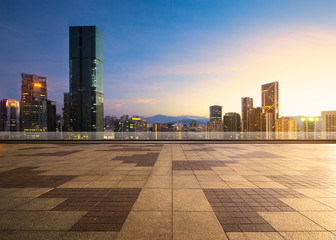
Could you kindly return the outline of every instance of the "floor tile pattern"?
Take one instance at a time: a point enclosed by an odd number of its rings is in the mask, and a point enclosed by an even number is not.
[[[34,188],[38,187],[43,188],[52,187],[56,187],[73,179],[78,176],[55,175],[38,175],[45,171],[37,171],[32,167],[20,167],[22,168],[17,168],[4,172],[0,172],[0,188]]]
[[[159,153],[149,153],[145,154],[135,154],[131,156],[118,156],[113,158],[112,160],[115,161],[123,161],[123,163],[134,163],[138,164],[135,166],[144,166],[142,167],[149,166],[149,167],[154,166],[154,165],[158,157]]]
[[[82,217],[69,231],[120,231],[120,230],[139,195],[141,189],[121,189],[117,188],[113,189],[105,188],[91,188],[87,189],[67,188],[57,188],[38,197],[41,198],[68,198],[51,210],[56,211],[87,211],[87,214]]]
[[[32,154],[20,154],[16,156],[61,156],[59,157],[64,156],[66,156],[76,153],[80,152],[82,150],[74,150],[72,151],[61,151],[50,153],[45,152]]]
[[[234,240],[259,239],[336,239],[336,148],[336,144],[192,144],[183,142],[155,143],[103,142],[105,144],[0,144],[0,239],[114,239],[118,240],[133,239],[226,239]]]
[[[231,189],[203,189],[204,192],[210,204],[223,228],[224,231],[235,232],[270,232],[275,231],[257,212],[290,212],[296,211],[278,199],[279,198],[300,198],[305,196],[293,190],[285,189],[239,189],[235,190]]]
[[[211,170],[211,167],[215,167],[226,166],[226,163],[222,161],[194,161],[190,160],[188,161],[173,161],[172,166],[172,170]],[[235,161],[229,161],[229,163],[233,163]]]

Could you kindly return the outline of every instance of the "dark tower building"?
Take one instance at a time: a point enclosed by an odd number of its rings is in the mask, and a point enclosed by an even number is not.
[[[251,110],[249,114],[249,127],[248,125],[249,132],[258,132],[262,131],[261,127],[262,117],[262,109],[260,107],[256,107]]]
[[[0,131],[20,131],[20,104],[18,101],[11,99],[4,99],[0,101]]]
[[[21,100],[21,131],[29,132],[30,131],[47,131],[48,118],[47,105],[47,88],[46,77],[44,77],[33,74],[32,75],[28,74],[22,73]]]
[[[223,118],[224,126],[224,132],[240,132],[241,130],[241,120],[240,115],[239,113],[231,112],[230,113],[226,113]]]
[[[242,131],[244,132],[248,132],[249,130],[249,124],[250,126],[249,120],[250,112],[252,111],[253,107],[253,98],[248,97],[244,97],[241,99],[242,105]]]
[[[275,129],[276,121],[279,117],[279,84],[276,80],[276,82],[272,82],[261,86],[262,98],[262,109],[263,117],[262,126],[262,130],[268,132],[275,132]]]
[[[66,131],[70,131],[70,110],[71,106],[70,101],[70,94],[68,93],[64,93],[64,99],[63,112],[63,131],[68,132]]]
[[[70,85],[70,129],[73,131],[96,131],[103,132],[103,34],[101,30],[94,26],[75,26],[70,28],[70,36],[69,63],[70,71],[69,75]]]
[[[56,121],[57,123],[56,114],[56,107],[55,102],[48,100],[47,101],[47,115],[48,119],[47,124],[47,128],[48,132],[56,132]]]

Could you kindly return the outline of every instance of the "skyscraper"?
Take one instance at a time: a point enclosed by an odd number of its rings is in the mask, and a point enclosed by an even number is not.
[[[260,132],[262,129],[261,130],[262,113],[262,109],[259,107],[255,107],[257,108],[252,108],[250,112],[248,118],[249,116],[249,122],[248,131],[251,132]]]
[[[262,100],[262,107],[263,119],[262,123],[263,125],[262,127],[263,131],[270,132],[275,132],[275,123],[276,121],[279,117],[279,84],[276,80],[276,82],[273,82],[265,84],[261,86]]]
[[[21,75],[22,79],[21,94],[21,131],[29,132],[30,131],[47,131],[48,120],[47,103],[47,86],[46,77],[44,77],[33,74],[32,75],[23,73]]]
[[[70,112],[71,107],[70,98],[70,94],[68,93],[64,93],[64,104],[62,109],[63,111],[63,131],[67,132],[70,131]]]
[[[240,114],[238,113],[232,112],[228,112],[230,113],[226,113],[223,118],[224,128],[224,132],[240,132],[241,130],[241,121]]]
[[[244,132],[248,132],[249,130],[249,122],[250,112],[252,111],[253,107],[253,98],[248,97],[244,97],[241,99],[242,105],[242,131]]]
[[[70,116],[70,127],[72,131],[103,131],[103,34],[101,30],[95,26],[74,26],[70,28],[70,47],[69,51],[70,83],[70,103],[71,107]]]
[[[222,106],[216,105],[212,105],[214,106],[210,106],[210,122],[221,122],[222,120]]]
[[[11,99],[4,99],[0,101],[0,131],[20,131],[20,104],[18,101]]]
[[[212,105],[214,106],[210,106],[210,117],[209,115],[210,121],[208,129],[211,132],[221,132],[222,130],[222,106],[216,105]]]

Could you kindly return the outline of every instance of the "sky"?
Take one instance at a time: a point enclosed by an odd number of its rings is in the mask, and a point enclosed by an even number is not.
[[[1,0],[0,5],[0,99],[8,98],[20,100],[21,82],[20,72],[47,76],[48,98],[57,102],[57,112],[61,112],[63,101],[63,93],[69,91],[69,26],[94,25],[103,30],[104,48],[104,114],[120,116],[124,114],[147,116],[161,114],[173,116],[184,115],[209,116],[209,105],[223,105],[223,112],[241,112],[241,97],[253,97],[255,106],[261,105],[261,84],[279,81],[279,100],[280,116],[292,116],[296,115],[319,116],[323,110],[336,110],[336,0],[296,0],[217,1],[195,0],[163,0],[159,1],[127,0],[35,1]]]

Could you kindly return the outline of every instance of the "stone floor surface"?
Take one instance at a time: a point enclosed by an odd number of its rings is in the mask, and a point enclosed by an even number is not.
[[[158,144],[0,144],[0,239],[178,239],[215,239],[257,239],[336,239],[336,145],[328,144]]]

